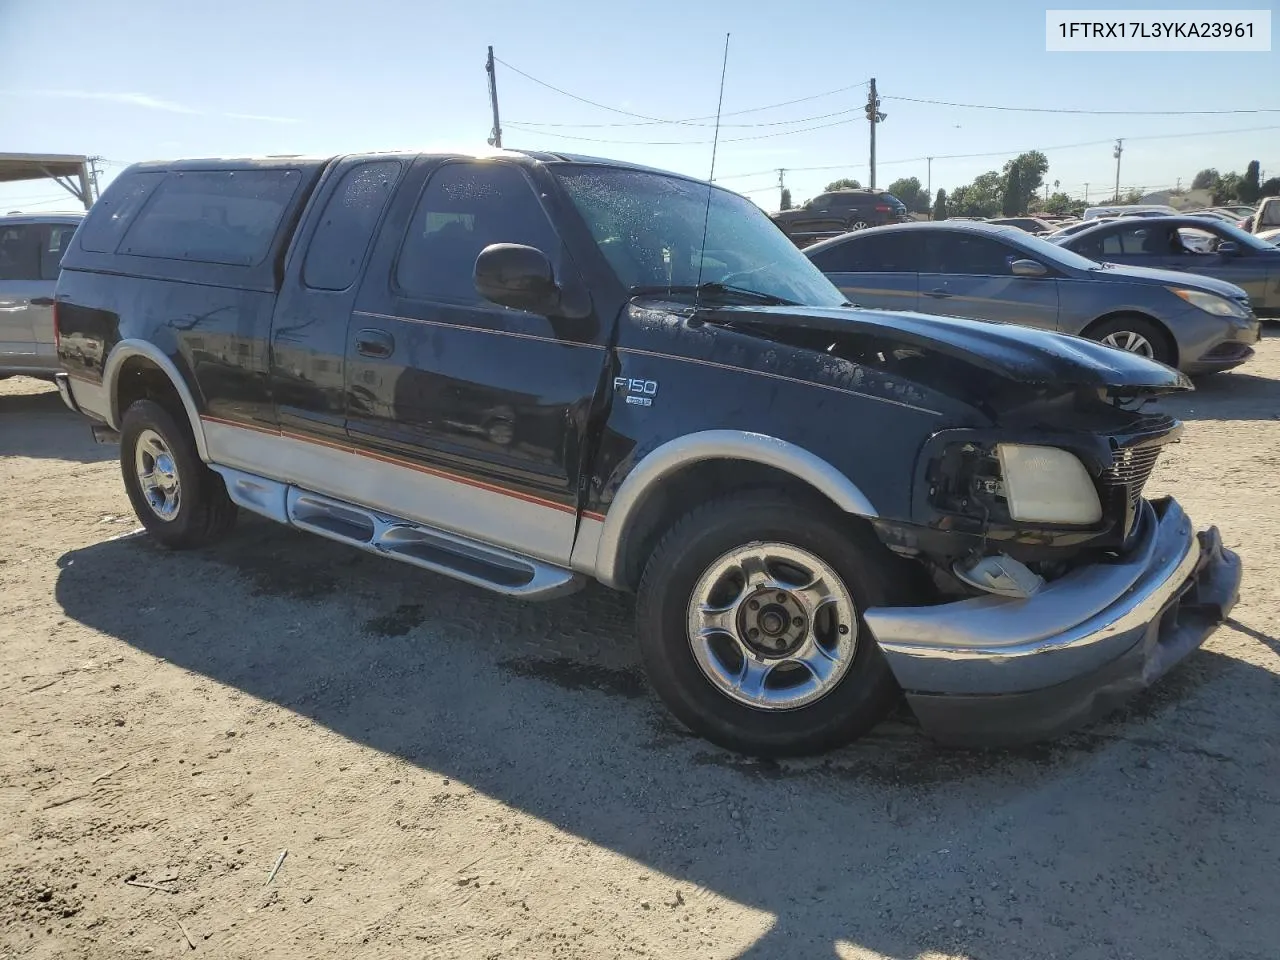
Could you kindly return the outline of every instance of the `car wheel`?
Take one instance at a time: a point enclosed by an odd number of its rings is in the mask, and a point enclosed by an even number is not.
[[[693,510],[671,528],[648,560],[639,589],[637,620],[642,661],[653,687],[674,715],[692,731],[728,749],[758,756],[800,755],[822,751],[854,739],[883,718],[898,696],[898,686],[862,618],[862,610],[884,603],[889,592],[886,573],[895,560],[869,532],[852,526],[842,515],[777,491],[759,490],[732,495]]]
[[[870,225],[866,220],[856,220],[850,222],[848,225],[848,230],[852,232],[868,228]]]
[[[1166,331],[1156,323],[1139,316],[1122,316],[1112,318],[1090,328],[1087,333],[1088,337],[1106,345],[1150,358],[1170,366],[1176,365],[1176,346]]]
[[[197,547],[217,540],[234,525],[237,512],[235,504],[229,499],[222,478],[201,462],[189,427],[177,420],[164,407],[150,400],[139,400],[130,406],[122,418],[120,446],[123,480],[134,511],[150,535],[166,547],[180,549]]]

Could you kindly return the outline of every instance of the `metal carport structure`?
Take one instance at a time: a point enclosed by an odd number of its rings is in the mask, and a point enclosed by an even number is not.
[[[88,157],[73,155],[54,155],[7,153],[0,153],[0,183],[50,179],[66,190],[88,209],[95,199]]]

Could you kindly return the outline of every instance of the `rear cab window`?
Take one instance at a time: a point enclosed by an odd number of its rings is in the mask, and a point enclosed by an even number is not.
[[[251,170],[177,171],[168,176],[128,227],[116,251],[127,255],[251,267],[263,261],[302,178],[297,170]]]
[[[378,161],[359,164],[349,169],[327,201],[320,221],[310,241],[303,269],[303,279],[306,286],[315,290],[338,291],[348,289],[357,279],[376,228],[399,179],[403,166],[399,161]]]

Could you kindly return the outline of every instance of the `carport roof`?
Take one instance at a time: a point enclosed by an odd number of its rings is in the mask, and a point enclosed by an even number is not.
[[[86,156],[72,155],[0,153],[0,183],[47,179],[52,179],[84,204],[86,210],[92,201],[92,195],[85,195],[90,191]]]
[[[9,182],[60,177],[78,177],[87,161],[87,157],[74,155],[0,153],[0,182]]]

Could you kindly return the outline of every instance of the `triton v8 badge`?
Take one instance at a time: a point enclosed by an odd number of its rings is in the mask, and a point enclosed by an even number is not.
[[[625,395],[626,403],[648,407],[651,406],[658,389],[658,382],[654,380],[639,379],[622,377],[615,377],[614,382],[615,391],[622,391]]]

